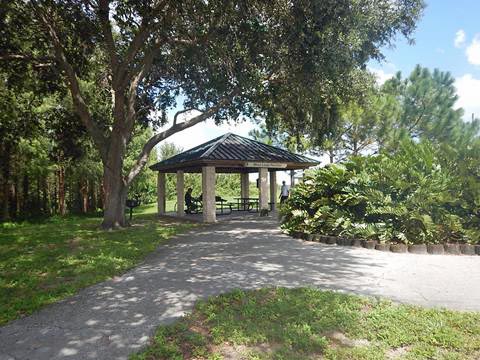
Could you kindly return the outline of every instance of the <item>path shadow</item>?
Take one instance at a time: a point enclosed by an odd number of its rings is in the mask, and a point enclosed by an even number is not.
[[[388,265],[389,257],[372,257],[368,250],[309,243],[282,235],[274,218],[251,218],[247,219],[235,219],[215,225],[195,228],[189,232],[178,236],[148,256],[144,263],[121,276],[82,290],[75,296],[48,307],[29,317],[17,320],[0,329],[0,354],[15,359],[126,359],[129,353],[137,351],[144,346],[158,325],[172,322],[191,308],[196,300],[237,288],[250,289],[272,286],[296,287],[309,286],[372,295],[387,293],[388,282],[381,281],[383,268]]]

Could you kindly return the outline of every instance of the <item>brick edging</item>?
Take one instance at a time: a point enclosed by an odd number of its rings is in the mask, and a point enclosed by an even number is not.
[[[424,254],[439,255],[480,255],[480,244],[475,245],[454,243],[438,244],[415,244],[409,245],[393,243],[380,243],[375,240],[352,239],[334,236],[330,236],[318,234],[309,234],[296,231],[289,234],[290,236],[307,241],[323,243],[333,245],[360,247],[380,251],[399,253]]]

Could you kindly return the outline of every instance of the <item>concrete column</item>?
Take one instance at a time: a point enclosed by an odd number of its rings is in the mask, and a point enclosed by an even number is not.
[[[177,172],[176,181],[177,203],[177,216],[183,216],[185,215],[184,206],[184,200],[185,202],[184,195],[184,171],[178,170]]]
[[[259,188],[259,208],[262,209],[269,209],[268,200],[268,169],[266,168],[259,168],[259,183],[260,181]]]
[[[211,223],[216,221],[216,214],[215,191],[215,167],[211,166],[203,166],[202,169],[202,191],[203,213],[203,222]]]
[[[159,215],[164,215],[166,212],[166,174],[164,173],[159,172],[157,176],[157,210]]]
[[[276,171],[271,171],[270,174],[270,203],[272,203],[272,211],[276,211],[277,193],[276,175]]]
[[[248,198],[249,196],[249,174],[247,173],[241,173],[241,197],[244,198]]]
[[[294,176],[295,172],[294,170],[290,170],[290,172],[291,186],[290,184],[291,188],[293,188],[295,184],[295,180]]]

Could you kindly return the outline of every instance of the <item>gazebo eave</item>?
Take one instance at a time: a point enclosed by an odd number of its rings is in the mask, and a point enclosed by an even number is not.
[[[161,173],[175,173],[178,171],[183,171],[186,173],[201,173],[204,166],[211,166],[215,167],[216,173],[251,173],[258,172],[258,166],[251,166],[259,163],[254,163],[246,161],[230,160],[196,160],[194,161],[184,162],[163,166],[152,166],[151,170],[160,172]],[[275,162],[269,161],[262,164],[271,171],[294,170],[306,169],[318,165],[318,163],[311,162],[307,163],[291,162]]]

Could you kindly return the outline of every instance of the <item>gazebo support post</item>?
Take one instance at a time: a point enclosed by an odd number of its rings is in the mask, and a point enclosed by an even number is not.
[[[271,210],[274,211],[276,210],[277,190],[276,177],[276,171],[271,171],[270,174],[270,196]]]
[[[157,179],[157,209],[158,215],[164,215],[166,212],[166,174],[164,173],[158,172]]]
[[[177,216],[181,217],[185,215],[184,206],[184,171],[180,170],[178,170],[176,176],[176,182],[177,204]]]
[[[266,209],[268,210],[269,209],[268,198],[268,169],[266,168],[259,168],[259,177],[260,181],[259,192],[259,206],[260,210]]]
[[[202,191],[203,213],[203,222],[208,223],[212,223],[216,221],[216,213],[215,190],[215,167],[211,166],[202,166]]]
[[[249,196],[249,173],[241,173],[241,197],[244,198],[248,198]]]
[[[289,186],[294,187],[295,183],[295,170],[290,170],[290,181],[291,185]]]

